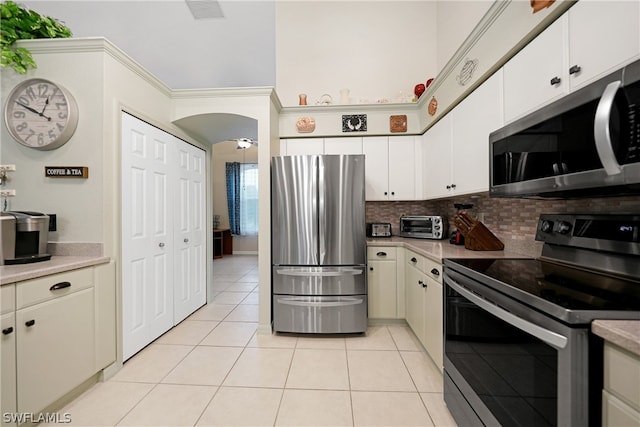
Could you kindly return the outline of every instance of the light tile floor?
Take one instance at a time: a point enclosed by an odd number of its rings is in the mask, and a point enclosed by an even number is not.
[[[305,336],[256,334],[258,317],[257,294],[257,256],[233,255],[214,261],[215,295],[213,303],[206,305],[130,359],[114,377],[93,387],[60,411],[70,414],[72,422],[64,425],[90,426],[456,426],[443,401],[441,374],[419,344],[410,329],[403,325],[372,325],[364,336]]]

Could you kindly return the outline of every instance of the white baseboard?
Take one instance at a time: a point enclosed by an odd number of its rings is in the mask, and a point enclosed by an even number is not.
[[[233,251],[233,255],[258,255],[258,251]]]

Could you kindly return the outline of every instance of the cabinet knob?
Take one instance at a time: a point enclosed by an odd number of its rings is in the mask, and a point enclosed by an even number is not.
[[[379,252],[378,251],[376,255],[380,257],[386,257],[387,255],[387,253],[382,251]]]
[[[71,283],[67,281],[65,282],[60,282],[51,286],[50,288],[50,292],[51,291],[59,290],[71,287]]]
[[[161,248],[162,248],[166,245],[165,244],[161,242],[158,246]]]
[[[424,288],[428,287],[427,286],[427,284],[421,280],[419,280],[418,283],[420,285]]]
[[[569,70],[569,74],[572,75],[580,72],[581,71],[581,67],[578,65],[573,65]]]
[[[417,263],[417,259],[414,257],[412,257],[410,261],[410,262],[414,263]]]
[[[555,86],[553,85],[557,85],[561,83],[561,79],[559,77],[555,76],[550,81],[550,85]]]
[[[372,271],[375,269],[372,267],[370,267],[369,270]]]
[[[35,320],[33,319],[31,320],[30,320],[26,322],[25,321],[25,326],[30,327],[34,325],[35,325]]]
[[[388,192],[385,191],[384,194],[385,196],[388,195]]]
[[[439,276],[440,274],[439,270],[437,268],[433,268],[431,271],[432,274],[436,276]]]
[[[451,185],[447,185],[446,188],[446,189],[450,190],[451,189]]]
[[[451,184],[451,188],[454,189],[456,188],[456,184]]]
[[[188,243],[189,241],[189,239],[188,238],[184,238],[183,242],[184,240],[184,243]]]
[[[3,328],[2,333],[3,335],[7,335],[11,334],[14,330],[14,328],[13,327],[9,327],[4,329]]]
[[[395,191],[394,193],[392,190],[391,195],[395,195]]]

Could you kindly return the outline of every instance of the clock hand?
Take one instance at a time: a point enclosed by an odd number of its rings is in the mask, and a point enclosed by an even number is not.
[[[17,104],[30,111],[40,116],[45,118],[49,121],[51,121],[51,118],[38,111],[33,108],[26,105],[18,101],[15,101]]]
[[[49,103],[49,97],[47,97],[45,103],[41,112],[40,113],[41,117],[42,116],[47,107]]]

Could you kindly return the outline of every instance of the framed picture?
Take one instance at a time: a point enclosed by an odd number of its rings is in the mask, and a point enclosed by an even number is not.
[[[367,130],[367,114],[361,114],[359,115],[342,115],[342,132],[362,132]]]

